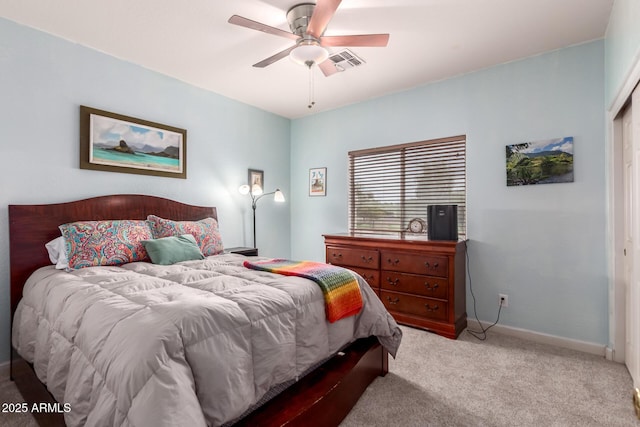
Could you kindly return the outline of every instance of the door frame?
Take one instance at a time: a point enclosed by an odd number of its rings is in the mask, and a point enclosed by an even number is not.
[[[630,98],[634,89],[640,82],[640,56],[637,56],[630,72],[606,112],[605,165],[607,196],[607,245],[609,280],[609,342],[606,352],[607,359],[622,363],[625,361],[626,322],[625,291],[623,260],[624,238],[623,228],[624,208],[623,200],[622,135],[622,112]]]

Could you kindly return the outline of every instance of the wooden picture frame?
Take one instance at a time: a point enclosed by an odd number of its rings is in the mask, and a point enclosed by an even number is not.
[[[248,180],[247,182],[250,188],[250,191],[253,192],[253,186],[258,185],[261,189],[264,194],[264,171],[260,170],[252,169],[248,169]]]
[[[309,196],[326,196],[326,189],[327,167],[322,167],[320,168],[311,168],[309,171]]]
[[[145,120],[113,113],[85,106],[80,106],[80,168],[85,169],[186,179],[186,130]]]

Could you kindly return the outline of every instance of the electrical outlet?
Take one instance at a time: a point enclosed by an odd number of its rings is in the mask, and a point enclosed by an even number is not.
[[[499,304],[503,307],[508,307],[508,295],[504,294],[499,294]]]

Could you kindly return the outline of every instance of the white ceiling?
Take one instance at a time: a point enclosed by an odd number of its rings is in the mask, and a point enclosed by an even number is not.
[[[307,107],[309,96],[309,71],[285,58],[263,69],[253,68],[253,64],[290,46],[292,42],[288,39],[229,24],[227,20],[235,14],[287,31],[286,11],[304,0],[19,0],[0,0],[0,16],[27,25],[231,98],[289,118],[296,118],[373,98],[502,63],[604,37],[614,0],[343,0],[324,35],[390,33],[388,47],[350,48],[366,61],[365,65],[325,78],[317,68],[313,70],[316,106],[311,110]]]

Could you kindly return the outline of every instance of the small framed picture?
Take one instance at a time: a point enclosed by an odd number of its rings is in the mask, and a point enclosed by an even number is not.
[[[326,196],[326,179],[327,167],[321,168],[314,168],[310,169],[309,176],[309,196]]]
[[[255,186],[259,186],[264,193],[264,171],[260,170],[250,169],[248,171],[248,183],[252,192]]]

